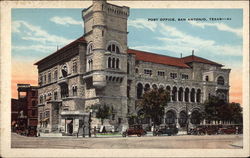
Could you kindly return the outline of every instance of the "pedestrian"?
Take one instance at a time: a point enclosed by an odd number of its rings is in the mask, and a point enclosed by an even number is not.
[[[96,137],[96,125],[94,128],[94,137]]]
[[[85,125],[82,126],[83,130],[83,137],[85,137]]]

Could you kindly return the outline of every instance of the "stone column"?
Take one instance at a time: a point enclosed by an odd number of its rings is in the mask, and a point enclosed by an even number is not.
[[[196,94],[197,92],[195,90],[194,95],[194,103],[198,102],[197,101],[196,98],[197,100]]]

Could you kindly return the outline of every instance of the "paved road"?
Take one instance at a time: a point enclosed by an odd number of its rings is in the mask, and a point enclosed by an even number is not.
[[[176,136],[164,136],[154,137],[150,136],[144,137],[138,137],[134,136],[123,138],[124,137],[106,138],[87,138],[65,137],[48,138],[44,137],[28,137],[22,136],[12,133],[11,148],[54,148],[61,149],[70,148],[68,149],[76,148],[105,149],[126,149],[130,148],[135,149],[145,149],[149,148],[160,149],[200,149],[198,148],[207,149],[234,149],[241,148],[239,144],[242,144],[242,135],[224,135],[202,136],[192,136],[188,135]]]

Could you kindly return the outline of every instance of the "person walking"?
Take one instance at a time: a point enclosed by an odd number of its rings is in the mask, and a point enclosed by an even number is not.
[[[94,131],[93,135],[94,133],[94,137],[96,137],[96,127],[95,125],[93,133]]]

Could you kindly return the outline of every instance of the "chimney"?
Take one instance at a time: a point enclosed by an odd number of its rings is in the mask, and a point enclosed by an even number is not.
[[[194,56],[194,50],[192,50],[192,56]]]
[[[182,58],[182,52],[180,55],[180,58]]]

